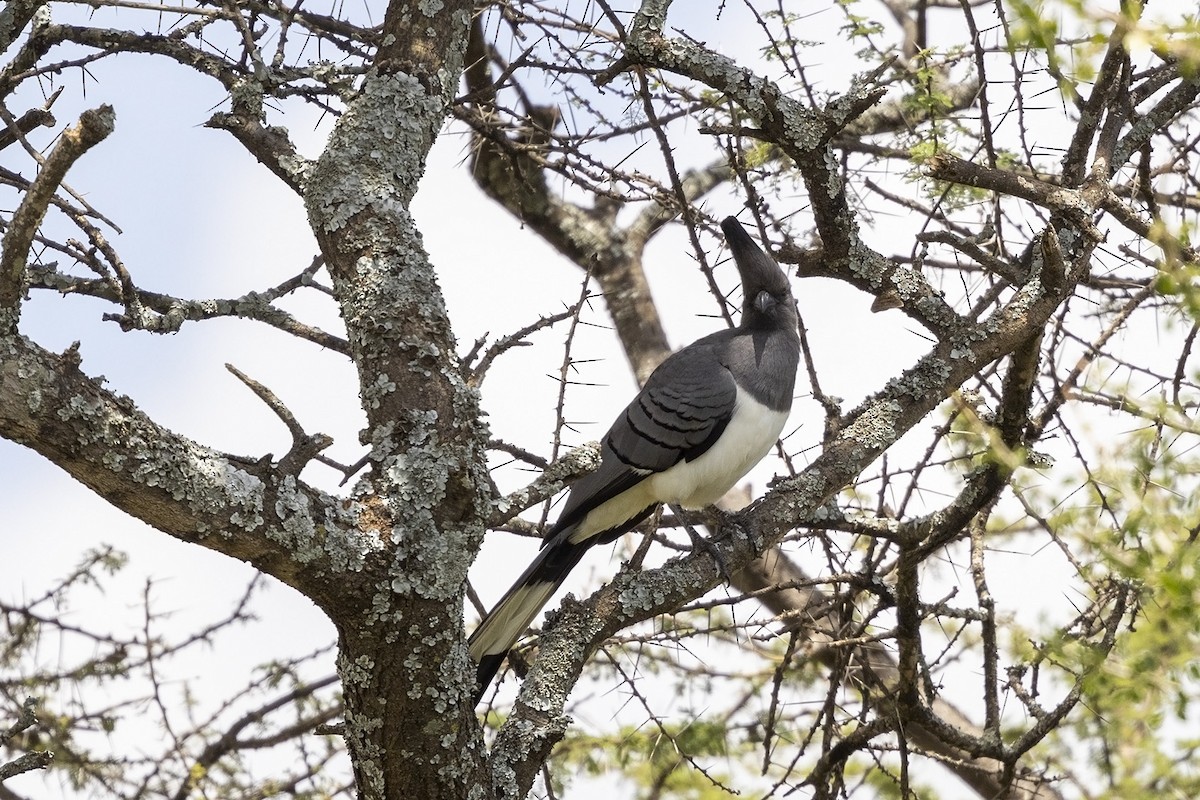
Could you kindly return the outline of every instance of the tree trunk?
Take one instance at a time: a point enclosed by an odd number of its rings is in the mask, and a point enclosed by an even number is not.
[[[360,381],[360,397],[368,419],[365,441],[371,448],[371,473],[356,490],[372,512],[364,517],[386,540],[362,572],[337,577],[352,586],[362,602],[328,609],[340,633],[339,669],[345,692],[346,732],[361,798],[462,798],[484,781],[483,746],[471,699],[470,661],[463,646],[462,613],[467,571],[482,538],[491,496],[486,467],[486,430],[480,419],[477,394],[463,380],[441,290],[408,210],[430,150],[458,86],[472,3],[458,1],[438,6],[391,2],[383,25],[384,41],[356,99],[339,122],[305,186],[306,206],[334,285]]]

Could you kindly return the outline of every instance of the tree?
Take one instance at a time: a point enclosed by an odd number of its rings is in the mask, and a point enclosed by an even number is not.
[[[169,758],[99,764],[75,738],[84,723],[117,732],[138,703],[162,703],[160,664],[247,618],[247,602],[193,634],[109,636],[70,625],[44,608],[115,559],[103,550],[39,599],[3,608],[15,643],[4,655],[14,741],[37,753],[47,743],[79,786],[123,796],[199,793],[396,798],[555,795],[571,771],[624,772],[647,797],[801,790],[811,796],[927,796],[953,774],[981,797],[1188,796],[1198,777],[1178,763],[1194,751],[1195,694],[1194,445],[1194,136],[1200,45],[1194,15],[1153,17],[1141,5],[913,0],[832,4],[813,20],[765,3],[681,9],[661,0],[636,5],[390,1],[380,20],[367,9],[320,12],[271,0],[168,6],[100,0],[85,15],[67,4],[12,0],[4,9],[2,95],[7,148],[37,161],[32,179],[5,169],[0,178],[13,198],[0,253],[0,432],[160,534],[246,562],[314,602],[336,629],[337,681],[305,672],[325,654],[273,664],[234,699],[248,708],[220,731],[214,717],[170,738]],[[490,695],[487,735],[474,709],[463,621],[469,569],[484,539],[538,531],[527,516],[595,462],[592,447],[569,451],[580,330],[600,301],[639,379],[670,350],[644,267],[652,242],[682,232],[719,319],[735,304],[712,221],[737,208],[799,282],[807,387],[769,492],[733,515],[657,518],[614,575],[581,600],[563,600],[531,644],[513,655],[520,693]],[[138,53],[217,85],[225,97],[205,124],[234,140],[301,200],[320,255],[292,278],[227,301],[147,290],[111,240],[114,225],[64,180],[119,136],[120,107],[100,103],[59,127],[59,74],[78,75]],[[342,355],[353,365],[363,418],[361,463],[341,463],[273,390],[234,368],[292,437],[284,455],[242,456],[188,439],[88,373],[77,346],[55,354],[29,331],[29,305],[49,291],[98,299],[124,332],[170,333],[229,316]],[[471,136],[466,166],[481,190],[587,276],[583,291],[530,327],[461,349],[439,284],[449,271],[509,267],[434,263],[411,209],[432,146],[446,126]],[[483,379],[516,348],[556,325],[567,330],[550,448],[492,438],[480,407]],[[129,672],[145,676],[148,693],[101,715],[30,715],[23,695],[69,681],[92,691]],[[641,713],[641,725],[597,731],[572,725],[566,708],[586,666]],[[95,643],[76,671],[28,669],[37,631],[56,629]],[[922,348],[911,362],[869,337],[868,305]],[[314,326],[286,306],[301,291],[326,294],[341,323]],[[265,782],[243,767],[249,751],[287,745],[297,756]],[[315,108],[327,134],[309,154],[285,122]],[[757,43],[722,56],[712,24],[757,36]],[[1035,595],[1021,576],[1048,567],[1058,590]],[[711,547],[688,549],[686,527],[705,526]],[[59,133],[43,158],[36,139],[45,124]],[[353,784],[338,775],[340,741],[349,755]],[[812,65],[839,49],[836,76]],[[857,385],[828,365],[851,360]],[[835,396],[834,385],[863,395],[855,405]]]

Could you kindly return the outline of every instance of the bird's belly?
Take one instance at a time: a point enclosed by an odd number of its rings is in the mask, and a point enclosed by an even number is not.
[[[687,509],[699,509],[714,503],[763,458],[777,440],[788,417],[788,411],[773,410],[755,400],[739,388],[733,416],[719,438],[708,450],[692,461],[682,461],[661,473],[649,477],[645,483],[652,484],[650,494],[661,502],[680,505]]]

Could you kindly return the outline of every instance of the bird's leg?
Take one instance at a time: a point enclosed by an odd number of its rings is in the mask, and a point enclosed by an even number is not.
[[[693,552],[700,550],[706,552],[713,558],[723,582],[730,583],[732,576],[722,552],[711,539],[698,532],[694,526],[687,520],[690,515],[679,506],[671,505],[672,510],[691,540]],[[724,526],[726,521],[735,515],[714,506],[705,510],[705,514],[711,514],[717,517],[719,521],[714,528],[719,532]]]
[[[646,521],[643,522],[634,529],[642,533],[643,537],[633,555],[628,562],[630,568],[640,570],[645,556],[653,542],[659,526],[662,514],[662,507],[658,506]]]

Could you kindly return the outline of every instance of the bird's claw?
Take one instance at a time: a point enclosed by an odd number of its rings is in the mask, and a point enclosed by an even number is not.
[[[711,556],[724,583],[732,583],[732,574],[721,548],[711,540],[697,532],[691,525],[685,526],[692,544],[693,552],[704,552]],[[720,509],[715,509],[722,520],[716,529],[720,531],[724,526],[725,520],[733,515]]]

